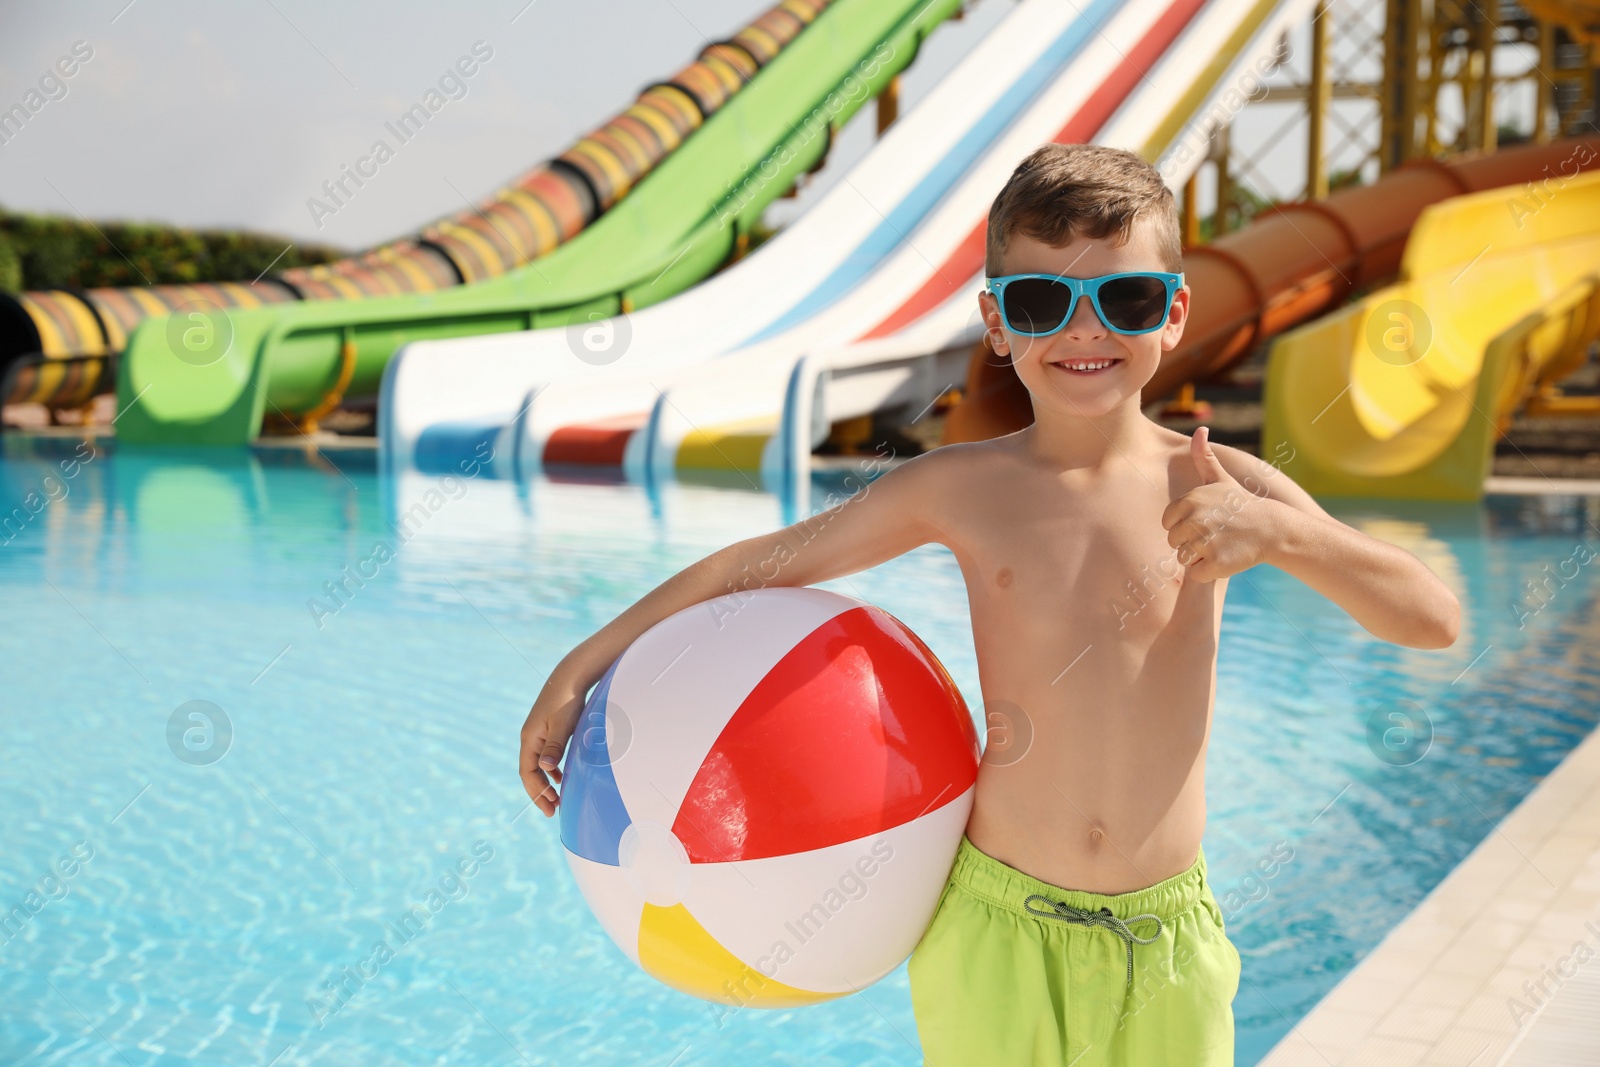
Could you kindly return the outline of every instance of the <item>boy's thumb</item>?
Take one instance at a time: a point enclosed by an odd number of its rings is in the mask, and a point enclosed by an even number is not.
[[[1204,484],[1208,484],[1232,479],[1216,456],[1210,442],[1208,427],[1202,426],[1197,428],[1191,437],[1191,456]]]

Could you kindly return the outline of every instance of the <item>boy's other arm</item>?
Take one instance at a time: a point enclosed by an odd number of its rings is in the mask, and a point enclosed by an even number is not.
[[[1205,530],[1218,505],[1223,508],[1223,524],[1211,533],[1219,546],[1214,549],[1197,540],[1201,566],[1209,554],[1217,557],[1225,573],[1199,575],[1210,581],[1263,561],[1290,573],[1344,609],[1362,627],[1379,639],[1408,647],[1427,649],[1448,647],[1457,639],[1461,606],[1453,593],[1421,560],[1406,550],[1369,536],[1330,516],[1306,491],[1275,466],[1240,450],[1210,443],[1208,432],[1197,431],[1192,450],[1197,466],[1208,483],[1171,505],[1171,510],[1195,496],[1204,502],[1176,525],[1187,522]],[[1226,504],[1229,492],[1243,492],[1242,507]]]
[[[567,654],[547,679],[522,728],[519,774],[530,797],[546,816],[554,815],[558,798],[549,781],[561,782],[559,764],[592,687],[618,657],[645,631],[678,611],[725,594],[772,586],[805,586],[860,572],[937,538],[933,506],[940,497],[937,451],[912,458],[869,482],[839,504],[782,529],[733,543],[686,567],[656,587]]]

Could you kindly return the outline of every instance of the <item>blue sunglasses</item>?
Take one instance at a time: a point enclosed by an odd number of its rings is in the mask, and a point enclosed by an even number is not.
[[[1144,271],[1116,273],[1083,279],[1044,274],[1020,274],[987,278],[986,291],[995,295],[1003,322],[1012,332],[1022,336],[1043,337],[1057,333],[1070,321],[1079,297],[1086,295],[1100,319],[1110,331],[1126,335],[1140,335],[1160,329],[1166,322],[1177,292],[1184,285],[1184,273]]]

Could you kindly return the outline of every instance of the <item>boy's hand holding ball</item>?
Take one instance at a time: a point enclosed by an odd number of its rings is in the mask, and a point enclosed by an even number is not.
[[[559,763],[574,732],[585,705],[587,687],[559,667],[546,681],[522,728],[519,758],[519,774],[529,796],[546,817],[553,817],[559,805],[559,795],[555,787],[563,782]]]

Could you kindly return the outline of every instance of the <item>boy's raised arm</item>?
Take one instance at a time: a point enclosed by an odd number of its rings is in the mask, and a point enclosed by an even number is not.
[[[1208,428],[1200,427],[1192,438],[1191,453],[1204,483],[1169,506],[1163,520],[1180,561],[1201,581],[1212,581],[1264,562],[1290,573],[1345,610],[1363,628],[1380,639],[1412,648],[1433,649],[1451,646],[1459,633],[1461,608],[1456,596],[1423,562],[1410,552],[1372,537],[1332,517],[1284,473],[1246,452],[1210,443]]]
[[[806,586],[862,571],[938,538],[933,506],[940,497],[937,451],[907,461],[866,484],[836,506],[776,531],[736,542],[701,559],[666,580],[568,653],[551,673],[522,726],[519,772],[527,793],[546,816],[554,815],[558,798],[551,784],[561,782],[560,762],[591,688],[630,644],[658,622],[683,609],[728,593],[768,586]]]

